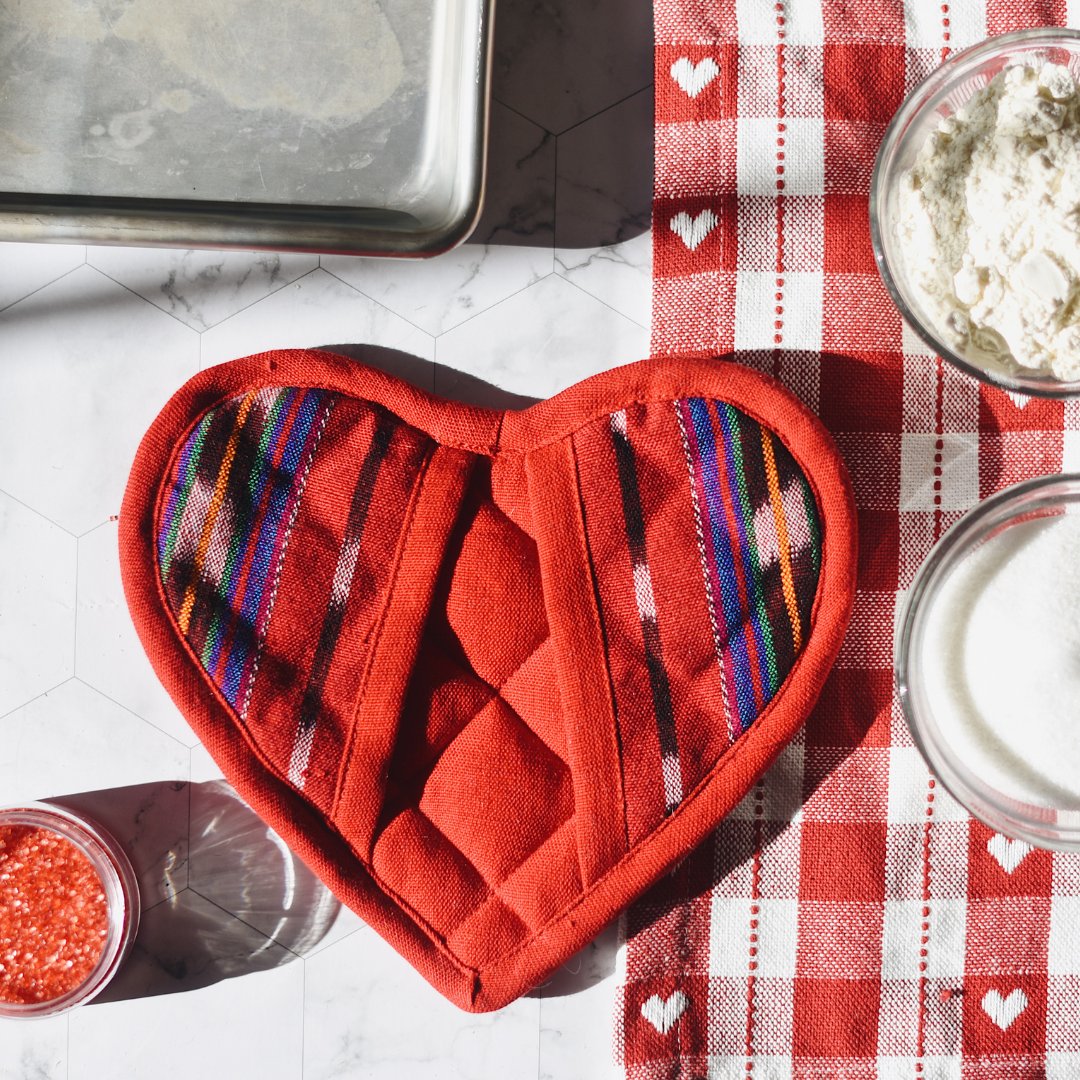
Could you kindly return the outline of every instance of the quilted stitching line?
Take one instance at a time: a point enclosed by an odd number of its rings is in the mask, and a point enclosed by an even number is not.
[[[331,401],[326,406],[318,422],[318,431],[311,440],[309,449],[302,467],[301,479],[294,493],[292,506],[287,509],[288,522],[281,540],[280,553],[277,559],[274,579],[271,585],[265,606],[265,612],[257,624],[258,641],[247,682],[241,715],[246,716],[252,691],[257,677],[260,659],[267,629],[271,619],[279,585],[281,572],[293,527],[296,521],[308,477],[318,444],[335,402]]]
[[[683,410],[689,407],[685,401],[672,402],[678,422],[687,466],[699,553],[702,569],[709,615],[724,707],[724,720],[726,725],[729,743],[734,742],[735,738],[723,659],[723,646],[717,614],[717,603],[710,566],[710,559],[706,549],[706,537],[703,527],[702,511],[693,457],[688,436],[688,426]]]
[[[498,958],[489,968],[512,963],[515,957],[541,939],[551,928],[564,920],[585,903],[592,894],[604,886],[608,879],[619,873],[640,857],[639,853],[672,828],[677,820],[694,806],[708,787],[730,769],[746,744],[742,739],[725,750],[714,766],[684,798],[677,810],[658,825],[652,834],[632,845],[625,856],[582,892],[571,904],[554,915],[529,937]],[[797,658],[787,678],[775,697],[743,734],[748,735],[765,723],[781,699],[783,687],[788,684],[805,661],[806,652],[802,652]],[[825,580],[825,562],[827,549],[823,549],[822,572],[821,580]],[[815,615],[820,601],[821,589],[819,585],[818,597],[815,601]],[[812,618],[811,635],[816,621]]]
[[[410,905],[400,897],[380,879],[378,883],[381,891],[388,896],[394,897],[400,904],[402,908],[409,911],[417,926],[421,927],[427,935],[435,942],[444,942],[444,940],[437,932],[436,933],[424,919],[414,912]],[[587,896],[592,894],[593,889],[588,889],[585,893],[583,897],[568,906],[565,910],[554,915],[539,929],[522,943],[521,948],[525,948],[532,942],[543,935],[550,926],[566,916],[567,913],[571,912],[578,903]],[[280,773],[272,766],[268,763],[250,738],[250,733],[247,732],[245,726],[241,724],[237,726],[245,733],[246,740],[255,753],[256,758],[260,761],[270,774],[275,776],[281,779]],[[721,771],[727,762],[722,758],[710,772],[700,783],[692,794],[692,798]],[[644,404],[660,403],[662,402],[670,404],[672,399],[668,394],[661,397],[637,396],[634,401]],[[450,950],[446,949],[446,954],[455,961],[455,966],[460,970],[467,972],[472,972],[476,970],[469,965],[466,964],[453,954]],[[820,603],[820,588],[815,598],[814,607],[815,613]],[[816,487],[811,476],[807,475],[808,482],[815,490],[815,498],[818,498]],[[516,949],[499,958],[499,963],[507,956],[511,956],[518,952],[519,948]],[[598,886],[609,877],[606,873],[602,879],[594,887]],[[595,569],[590,563],[590,569],[593,573],[595,582]],[[579,426],[585,426],[590,420],[586,420]],[[463,443],[459,443],[458,446],[463,447],[468,444]],[[410,511],[409,520],[411,523],[412,515]],[[491,895],[492,891],[489,887],[488,895]],[[796,668],[792,668],[792,674],[794,674]],[[623,865],[624,859],[618,865]],[[416,489],[414,489],[414,501],[415,497]],[[518,716],[515,710],[513,715]],[[827,545],[825,551],[829,551]],[[822,569],[824,577],[824,565]],[[727,755],[723,756],[726,760]],[[371,872],[368,866],[368,872]],[[604,412],[599,415],[603,416]],[[449,445],[456,445],[451,443]]]
[[[571,437],[578,501],[578,511],[585,526],[585,541],[589,574],[593,592],[593,602],[599,615],[600,630],[602,639],[604,668],[609,699],[614,717],[619,773],[619,797],[622,805],[623,843],[627,850],[631,850],[627,809],[623,738],[620,723],[618,705],[612,672],[608,634],[600,593],[595,557],[591,545],[582,491],[581,470],[576,441]]]
[[[299,790],[303,790],[306,770],[313,744],[326,681],[337,646],[352,588],[369,508],[380,469],[388,454],[392,438],[399,425],[390,419],[390,415],[383,410],[378,416],[375,432],[358,475],[334,574],[331,592],[300,708],[287,776]]]
[[[331,803],[330,819],[335,820],[339,812],[344,779],[348,772],[355,747],[357,715],[364,699],[387,619],[400,578],[402,558],[420,500],[420,496],[437,447],[433,442],[429,448],[419,475],[414,485],[394,556],[394,571],[387,588],[386,598],[371,636],[371,644],[366,657],[365,666],[350,719],[350,734],[348,746],[342,758],[335,787],[335,793]],[[370,862],[357,853],[359,859],[370,872]]]
[[[610,428],[616,455],[625,529],[631,558],[634,592],[643,638],[645,655],[653,701],[653,708],[660,748],[666,815],[670,815],[682,800],[682,774],[669,681],[663,657],[656,608],[645,540],[645,524],[641,504],[634,449],[628,436],[625,410],[610,415]]]
[[[500,957],[490,966],[495,967],[513,963],[515,958],[585,903],[590,896],[605,885],[608,879],[620,872],[639,858],[642,849],[667,833],[684,814],[689,812],[711,784],[732,768],[736,757],[740,757],[747,743],[741,740],[732,745],[722,754],[713,767],[685,797],[676,812],[659,823],[652,835],[631,846],[626,855],[579,895],[571,904],[556,914],[528,938]],[[818,587],[811,615],[808,639],[812,638],[818,623],[818,615],[823,599],[823,584],[831,578],[832,546],[824,542],[825,520],[822,516],[823,535],[822,556]],[[749,735],[766,722],[783,698],[783,690],[796,676],[806,662],[807,653],[804,649],[797,657],[785,681],[773,699],[757,717],[744,734]],[[807,481],[814,491],[819,507],[821,500],[812,476],[805,472]]]

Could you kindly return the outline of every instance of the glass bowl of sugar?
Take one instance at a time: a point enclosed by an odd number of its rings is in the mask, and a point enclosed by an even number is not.
[[[998,36],[953,55],[911,90],[885,132],[874,166],[870,194],[870,232],[877,266],[889,295],[912,330],[940,356],[983,381],[1030,395],[1052,397],[1080,396],[1080,31],[1039,27]]]
[[[951,528],[926,558],[907,595],[896,635],[896,677],[901,705],[915,741],[934,774],[969,811],[997,831],[1039,847],[1080,851],[1080,473],[1038,478],[1013,486],[980,503]]]

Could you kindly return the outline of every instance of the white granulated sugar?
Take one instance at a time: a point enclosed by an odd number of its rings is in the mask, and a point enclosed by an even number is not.
[[[1080,809],[1080,516],[1066,515],[1016,524],[985,543],[951,574],[930,612],[922,655],[925,685],[932,712],[948,745],[976,775],[1006,795],[1038,806]]]
[[[912,168],[901,177],[898,238],[912,283],[940,331],[962,351],[969,345],[1006,361],[1010,355],[1019,367],[1069,381],[1080,378],[1080,95],[1072,74],[1064,67],[1048,63],[1040,69],[1018,65],[1005,69],[927,139]]]

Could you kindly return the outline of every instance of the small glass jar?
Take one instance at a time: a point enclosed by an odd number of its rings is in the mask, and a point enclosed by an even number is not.
[[[0,1017],[30,1019],[54,1016],[85,1003],[102,991],[120,967],[130,950],[139,926],[140,900],[138,884],[131,864],[122,847],[105,830],[85,816],[55,805],[31,802],[0,808],[0,830],[18,829],[45,830],[82,855],[98,878],[105,899],[106,923],[103,945],[97,959],[77,985],[69,987],[62,984],[55,994],[36,1001],[24,1002],[0,999]],[[38,963],[38,956],[6,957],[0,952],[0,964],[19,966],[25,957],[27,968]],[[24,864],[33,872],[30,855]],[[55,914],[42,910],[46,918],[56,918]],[[34,903],[32,898],[21,903]]]
[[[1010,560],[1026,554],[1025,577],[1014,569],[1009,588],[1021,587],[1037,616],[1043,597],[1068,599],[1065,573],[1075,582],[1074,565],[1054,565],[1023,548],[1046,534],[1042,531],[1066,516],[1080,518],[1080,474],[1046,476],[1015,485],[979,503],[947,532],[922,564],[908,593],[898,623],[895,662],[899,700],[914,740],[934,775],[969,812],[997,831],[1039,847],[1080,851],[1080,777],[1070,778],[1069,791],[1037,764],[1053,758],[1065,770],[1070,757],[1046,736],[1048,711],[1040,712],[1036,699],[1049,682],[1026,663],[1020,647],[1028,614],[1007,606],[1004,633],[993,636],[991,647],[973,650],[993,668],[993,678],[976,687],[971,680],[968,633],[976,633],[975,645],[986,644],[992,623],[978,630],[978,601],[997,582]],[[1012,747],[999,740],[980,703],[989,699],[999,719],[1007,712]],[[1067,674],[1076,660],[1067,641],[1061,647],[1063,657],[1040,651],[1034,638],[1032,647]],[[956,656],[943,656],[941,642],[955,643]],[[997,692],[1004,679],[1015,691],[1007,696]],[[1017,696],[1031,705],[1011,711]],[[959,717],[954,700],[971,710]],[[1061,737],[1072,741],[1071,719]],[[1020,791],[1039,796],[1026,799],[1014,797]],[[958,687],[953,698],[940,687]],[[1018,742],[1024,744],[1025,754],[1015,753]],[[969,562],[981,552],[990,558]],[[998,546],[982,550],[992,540]]]
[[[1028,395],[1060,398],[1080,395],[1080,381],[1067,382],[1021,367],[1012,360],[983,352],[970,343],[963,347],[947,339],[934,321],[911,282],[896,229],[900,219],[900,184],[902,175],[912,167],[925,142],[943,120],[955,113],[1007,66],[1021,64],[1038,67],[1049,61],[1069,68],[1080,83],[1080,32],[1059,28],[1035,28],[994,37],[953,55],[911,91],[887,128],[879,148],[870,184],[870,232],[877,266],[889,295],[910,327],[935,353],[980,380]]]

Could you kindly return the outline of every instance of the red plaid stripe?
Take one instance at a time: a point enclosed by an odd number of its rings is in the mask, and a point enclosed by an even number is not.
[[[616,1061],[629,1078],[1080,1077],[1080,857],[1017,848],[969,817],[928,774],[900,716],[891,681],[896,604],[942,532],[980,499],[1027,476],[1080,467],[1080,405],[1017,399],[943,366],[902,323],[876,275],[866,223],[870,169],[885,126],[909,89],[951,52],[1008,29],[1066,22],[1062,0],[657,0],[654,354],[712,356],[736,351],[739,361],[775,374],[823,417],[848,461],[860,512],[859,588],[848,638],[807,728],[707,843],[628,912],[616,1022]]]

